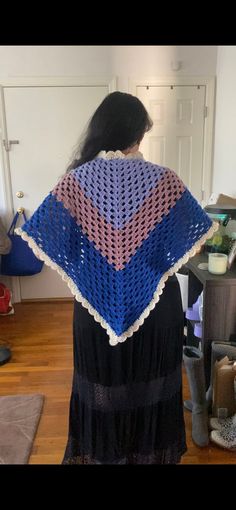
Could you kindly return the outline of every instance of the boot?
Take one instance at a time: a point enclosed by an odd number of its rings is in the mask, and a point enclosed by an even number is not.
[[[192,403],[192,436],[193,440],[197,445],[202,447],[208,445],[209,440],[208,431],[208,417],[205,394],[205,379],[203,357],[202,353],[198,348],[189,346],[184,348],[183,353],[183,358],[186,370],[190,390]]]
[[[212,405],[213,387],[213,379],[215,362],[221,359],[226,356],[231,360],[236,360],[236,342],[213,341],[211,345],[211,371],[210,384],[208,389],[206,393],[206,399],[207,405],[210,411]],[[192,411],[192,404],[191,400],[184,401],[184,406],[187,410]]]

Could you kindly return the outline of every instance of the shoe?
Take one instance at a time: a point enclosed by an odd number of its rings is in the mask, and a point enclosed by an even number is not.
[[[226,430],[232,428],[230,427],[235,426],[236,428],[236,414],[235,414],[232,416],[227,418],[221,419],[214,417],[210,418],[209,423],[211,430],[216,430],[221,431],[222,429]]]
[[[223,448],[230,450],[236,450],[236,427],[232,427],[228,430],[224,432],[226,433],[222,434],[222,431],[215,430],[210,433],[210,440],[214,443]]]

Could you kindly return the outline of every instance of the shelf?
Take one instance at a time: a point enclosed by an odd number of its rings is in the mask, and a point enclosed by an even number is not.
[[[191,258],[187,264],[189,271],[188,300],[188,306],[191,307],[203,290],[203,310],[202,333],[202,338],[200,339],[194,335],[194,326],[197,321],[192,321],[187,318],[187,345],[192,345],[196,346],[201,345],[204,356],[204,365],[206,381],[206,388],[210,382],[211,362],[211,345],[212,341],[230,341],[231,336],[236,334],[236,266],[234,263],[232,267],[225,275],[213,275],[207,271],[201,270],[197,267],[200,263],[207,262],[209,256],[205,253],[201,253]]]
[[[207,270],[202,270],[197,267],[201,263],[208,263],[208,253],[202,253],[197,255],[196,255],[190,259],[187,264],[188,269],[194,272],[198,279],[204,284],[208,282],[215,285],[217,283],[220,285],[224,284],[225,285],[236,285],[236,264],[234,263],[230,269],[223,275],[216,275],[212,274]]]

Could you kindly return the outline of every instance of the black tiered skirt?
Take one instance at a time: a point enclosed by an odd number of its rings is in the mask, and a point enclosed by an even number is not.
[[[172,276],[168,280],[159,301],[139,329],[132,337],[116,346],[110,346],[107,333],[80,303],[75,300],[73,325],[74,343],[74,371],[72,391],[70,404],[69,433],[63,464],[178,464],[186,450],[185,431],[183,413],[182,388],[183,312],[179,285],[176,276]]]

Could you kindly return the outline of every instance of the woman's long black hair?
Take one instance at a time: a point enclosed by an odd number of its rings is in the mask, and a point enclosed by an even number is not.
[[[116,91],[106,96],[93,115],[89,123],[87,131],[83,142],[80,144],[75,153],[75,158],[68,168],[67,172],[95,158],[100,151],[109,151],[124,150],[140,142],[144,134],[151,129],[153,123],[141,101],[136,97],[130,94]]]

